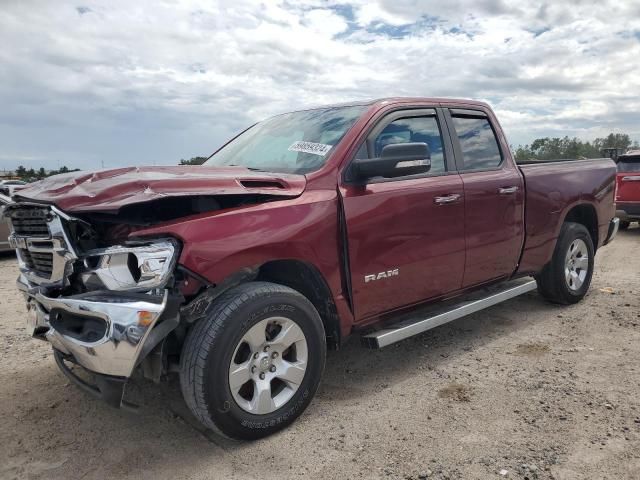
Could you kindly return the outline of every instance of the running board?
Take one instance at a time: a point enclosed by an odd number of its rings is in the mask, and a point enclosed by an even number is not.
[[[388,328],[370,333],[361,337],[363,346],[372,349],[379,349],[457,319],[482,310],[534,290],[538,287],[536,281],[529,278],[517,280],[475,292],[471,297],[453,304],[446,302],[448,306],[430,310],[426,317],[414,313],[411,317],[404,319]]]

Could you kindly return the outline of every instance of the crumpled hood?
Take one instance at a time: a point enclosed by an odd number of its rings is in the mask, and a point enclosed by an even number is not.
[[[262,194],[272,196],[294,197],[299,195],[305,190],[306,182],[304,175],[284,174],[251,171],[241,167],[222,167],[190,166],[131,167],[98,171],[94,173],[78,172],[56,175],[37,182],[17,192],[14,197],[17,201],[34,201],[53,204],[64,211],[73,212],[106,211],[115,212],[125,205],[146,202],[160,198],[210,195]]]

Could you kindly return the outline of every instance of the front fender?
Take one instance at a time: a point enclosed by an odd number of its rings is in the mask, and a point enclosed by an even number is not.
[[[333,190],[311,190],[294,199],[276,201],[169,222],[149,229],[136,231],[136,236],[166,234],[178,237],[183,243],[179,263],[217,285],[233,273],[245,268],[259,266],[269,261],[291,259],[314,265],[323,276],[335,298],[342,294],[338,213],[339,206],[337,192]]]

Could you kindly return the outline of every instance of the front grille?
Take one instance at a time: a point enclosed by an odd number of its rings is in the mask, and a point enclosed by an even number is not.
[[[50,279],[53,271],[53,254],[46,252],[33,252],[26,249],[20,249],[20,255],[26,266],[40,277],[46,279]]]
[[[49,230],[47,224],[47,220],[48,210],[40,208],[31,208],[27,209],[22,209],[14,212],[10,215],[14,233],[18,235],[24,236],[49,237]]]
[[[69,242],[64,219],[58,213],[54,207],[15,203],[5,208],[5,215],[11,219],[12,232],[9,238],[11,244],[17,251],[21,274],[29,284],[38,285],[64,285],[68,283],[66,276],[72,271],[72,264],[77,258]]]

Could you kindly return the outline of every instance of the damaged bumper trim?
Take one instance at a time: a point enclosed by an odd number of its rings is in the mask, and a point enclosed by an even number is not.
[[[178,324],[178,310],[175,305],[180,301],[171,297],[166,289],[159,295],[105,291],[55,298],[44,296],[38,288],[29,288],[27,283],[18,278],[17,286],[27,296],[28,322],[29,333],[36,337],[46,340],[58,351],[73,358],[76,363],[93,373],[126,378],[131,376],[135,368],[148,352]]]
[[[59,368],[66,377],[79,388],[85,392],[103,401],[114,408],[120,408],[137,413],[139,407],[136,405],[123,400],[125,386],[127,381],[126,378],[108,376],[85,370],[94,377],[95,385],[90,384],[75,373],[65,362],[68,361],[77,364],[71,356],[62,353],[54,348],[54,359]]]

